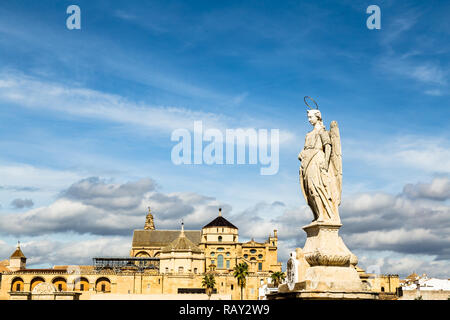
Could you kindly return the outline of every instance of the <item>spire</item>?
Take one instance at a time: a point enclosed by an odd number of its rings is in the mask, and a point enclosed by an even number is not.
[[[222,208],[219,208],[219,216],[222,216]]]
[[[147,214],[145,223],[144,230],[155,230],[154,219],[152,213],[151,215],[151,210],[149,206],[148,209],[148,214]]]
[[[181,225],[181,229],[180,238],[181,236],[184,237],[185,236],[184,231],[184,223],[182,219]]]

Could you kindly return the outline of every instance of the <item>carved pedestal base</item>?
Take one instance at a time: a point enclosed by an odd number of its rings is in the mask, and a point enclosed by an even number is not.
[[[282,299],[289,298],[312,299],[377,299],[379,294],[372,292],[364,291],[362,282],[354,266],[357,264],[357,257],[347,248],[342,239],[338,234],[341,224],[335,224],[317,223],[315,222],[302,228],[307,232],[307,239],[303,250],[297,249],[292,258],[297,260],[295,263],[291,260],[288,264],[288,271],[287,284],[284,284],[279,287],[279,292],[268,297],[268,299]]]

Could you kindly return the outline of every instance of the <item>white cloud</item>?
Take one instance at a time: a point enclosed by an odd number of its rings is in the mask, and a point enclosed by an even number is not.
[[[94,177],[78,181],[62,192],[57,200],[49,205],[32,209],[25,212],[0,215],[0,231],[4,234],[33,236],[56,233],[73,232],[80,234],[111,235],[123,235],[128,234],[134,229],[143,227],[147,206],[151,206],[155,214],[155,223],[158,228],[179,228],[181,219],[185,219],[186,227],[199,229],[217,215],[219,206],[229,211],[229,206],[223,205],[213,198],[191,193],[173,193],[165,194],[155,191],[155,183],[150,179],[141,179],[137,181],[119,184]]]
[[[12,189],[16,191],[28,191],[32,190],[37,191],[40,189],[46,189],[56,192],[62,189],[74,181],[81,179],[82,176],[74,172],[66,170],[57,170],[33,166],[26,164],[0,164],[0,173],[2,186],[7,186],[4,188]]]
[[[40,81],[34,78],[18,74],[0,73],[0,100],[33,109],[45,111],[49,110],[77,116],[109,121],[124,124],[165,132],[169,132],[175,129],[186,127],[186,123],[191,123],[195,120],[202,120],[214,127],[221,128],[224,121],[224,116],[210,113],[205,113],[182,108],[144,105],[132,102],[118,95],[105,93],[85,88],[68,87],[55,83]]]
[[[385,251],[378,254],[372,254],[368,252],[363,253],[358,251],[358,257],[359,261],[358,265],[368,270],[368,269],[377,271],[378,269],[381,274],[398,274],[401,278],[405,278],[408,275],[414,272],[421,275],[425,273],[429,276],[441,278],[448,278],[448,270],[450,270],[450,260],[434,260],[434,257],[430,255],[404,254],[398,254],[391,252]]]
[[[446,85],[448,73],[440,65],[430,62],[422,62],[413,61],[412,59],[399,57],[395,55],[386,55],[377,61],[379,66],[386,72],[395,74],[405,78],[412,79],[422,83],[438,85]]]
[[[428,137],[409,135],[392,137],[382,143],[363,141],[353,141],[347,140],[347,147],[345,154],[347,158],[366,161],[372,166],[380,170],[379,174],[384,172],[378,168],[385,168],[390,170],[388,174],[396,174],[391,172],[392,170],[417,169],[420,171],[430,173],[450,173],[450,146],[447,139],[438,136]]]
[[[55,265],[92,265],[92,258],[99,256],[128,256],[131,248],[131,235],[126,237],[103,237],[95,239],[71,241],[67,242],[50,240],[43,238],[32,240],[21,243],[21,248],[24,254],[27,258],[27,267],[36,265],[52,267]]]
[[[433,179],[431,183],[427,183],[407,184],[404,188],[403,193],[412,198],[421,198],[439,200],[445,200],[450,199],[450,178],[445,176],[446,177],[437,177]]]
[[[92,118],[97,120],[117,123],[125,125],[131,128],[138,128],[150,134],[159,133],[167,134],[176,129],[185,128],[192,131],[194,121],[202,121],[205,128],[215,128],[225,132],[225,130],[240,127],[257,128],[243,124],[241,119],[233,119],[223,114],[197,111],[185,108],[166,106],[156,106],[136,103],[116,94],[105,93],[87,88],[68,86],[41,80],[18,73],[2,72],[0,76],[0,101],[14,104],[24,107],[45,112],[51,111],[83,118]],[[286,130],[280,130],[280,145],[289,145],[295,138],[294,134]],[[251,119],[253,124],[258,123],[260,128],[272,128],[265,120]],[[245,92],[232,101],[234,105],[242,102],[246,96]]]

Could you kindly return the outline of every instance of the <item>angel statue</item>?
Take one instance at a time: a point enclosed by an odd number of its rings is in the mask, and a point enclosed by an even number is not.
[[[305,97],[305,103],[310,108],[307,112],[308,119],[314,129],[307,133],[305,139],[305,144],[303,150],[299,153],[298,158],[301,162],[300,170],[300,183],[303,195],[314,216],[313,222],[326,222],[336,224],[340,224],[340,220],[338,208],[341,202],[342,180],[342,161],[340,137],[338,125],[336,121],[331,122],[329,131],[327,131],[323,123],[321,113],[316,102],[310,97]],[[313,101],[316,105],[316,109],[311,108],[307,102],[307,98]]]

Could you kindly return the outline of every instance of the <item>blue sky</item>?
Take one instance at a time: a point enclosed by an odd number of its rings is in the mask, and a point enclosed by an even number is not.
[[[35,265],[73,263],[71,247],[84,247],[75,257],[86,264],[94,253],[100,255],[114,245],[117,254],[128,254],[131,230],[143,225],[146,205],[154,207],[157,227],[178,228],[180,219],[184,219],[187,228],[199,228],[213,218],[219,206],[223,206],[225,215],[240,228],[241,239],[265,239],[275,226],[280,230],[280,259],[284,264],[290,250],[304,243],[302,228],[312,217],[299,191],[297,155],[309,130],[303,98],[307,94],[318,101],[326,126],[333,120],[338,121],[342,138],[344,177],[342,237],[365,266],[378,264],[385,273],[427,272],[439,276],[448,275],[450,252],[449,198],[450,146],[449,126],[450,4],[444,1],[379,1],[375,3],[364,1],[212,1],[76,1],[81,9],[81,30],[67,30],[66,23],[68,1],[9,1],[0,6],[0,241],[4,243],[0,258],[7,258],[19,238]],[[207,127],[281,129],[280,171],[274,176],[261,176],[256,165],[174,165],[171,161],[171,132],[178,128],[192,129],[194,120],[202,120]],[[373,3],[381,7],[381,30],[368,30],[366,8]],[[126,205],[103,195],[103,189],[116,190]],[[85,193],[71,193],[74,187],[90,190],[102,200],[95,202]],[[31,226],[37,219],[51,225],[47,230],[35,230]],[[17,208],[17,200],[33,200],[33,204]],[[12,229],[11,220],[21,227]],[[386,237],[397,240],[386,244]],[[298,221],[296,229],[288,225]]]

